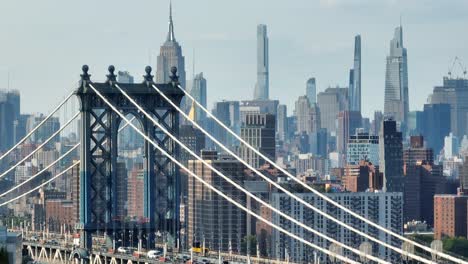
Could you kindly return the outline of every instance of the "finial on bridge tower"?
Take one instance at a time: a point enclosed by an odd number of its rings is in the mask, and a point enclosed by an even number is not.
[[[177,67],[173,66],[172,68],[171,66],[171,71],[172,75],[170,77],[173,84],[179,84],[178,80],[179,76],[177,76]]]
[[[107,76],[107,82],[111,85],[116,82],[116,75],[114,74],[115,68],[113,65],[110,65],[108,68],[109,74],[105,76]]]
[[[83,65],[82,68],[83,74],[81,74],[81,77],[82,81],[88,81],[90,80],[90,76],[92,75],[88,74],[89,69],[88,65]]]
[[[144,77],[144,81],[147,82],[148,85],[153,82],[153,77],[155,76],[151,75],[152,69],[152,67],[150,66],[146,66],[145,69],[146,74],[142,77]]]

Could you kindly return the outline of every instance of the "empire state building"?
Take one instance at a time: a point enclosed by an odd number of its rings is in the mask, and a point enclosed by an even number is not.
[[[177,73],[179,77],[179,83],[185,90],[186,88],[185,58],[182,54],[182,49],[178,42],[176,41],[174,33],[174,26],[172,16],[172,4],[170,4],[169,17],[169,28],[166,40],[160,48],[160,53],[157,58],[157,64],[156,79],[157,83],[167,83],[171,81],[170,76],[171,75],[170,70],[173,66],[177,67]]]

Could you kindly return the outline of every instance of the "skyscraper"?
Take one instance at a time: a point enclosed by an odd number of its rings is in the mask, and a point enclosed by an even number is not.
[[[166,40],[160,48],[160,53],[157,59],[157,64],[156,81],[159,83],[166,83],[170,82],[170,77],[171,73],[170,71],[171,67],[177,67],[177,73],[179,77],[179,83],[185,90],[186,88],[185,58],[182,54],[182,49],[178,42],[176,41],[174,31],[174,26],[172,18],[172,5],[170,5],[169,16],[169,28]]]
[[[193,97],[206,108],[207,106],[207,81],[204,77],[202,72],[200,73],[195,75],[193,80],[192,87],[190,91],[190,95]],[[197,107],[195,109],[196,122],[204,124],[204,123],[206,119],[206,114],[201,108]]]
[[[9,149],[14,143],[14,124],[15,120],[19,117],[20,113],[20,95],[18,91],[0,91],[0,152],[3,152]]]
[[[278,119],[277,126],[277,131],[278,139],[282,141],[284,141],[288,139],[288,131],[287,112],[287,106],[285,105],[278,105],[277,116],[277,121]]]
[[[403,192],[403,156],[402,133],[397,130],[397,124],[395,120],[390,119],[388,120],[384,120],[382,124],[379,136],[379,144],[380,170],[383,174],[383,190],[390,192]]]
[[[306,84],[306,95],[309,101],[310,105],[311,105],[315,104],[317,100],[316,85],[316,79],[314,78],[309,78]]]
[[[254,100],[269,100],[269,54],[267,30],[267,26],[263,24],[259,24],[257,27],[257,82],[255,87]]]
[[[187,226],[188,245],[192,245],[195,241],[201,244],[204,240],[206,246],[212,249],[218,249],[223,251],[227,251],[231,248],[234,252],[241,252],[241,243],[247,232],[246,213],[236,207],[192,177],[188,177]],[[199,160],[190,160],[188,163],[188,168],[209,183],[228,196],[243,204],[247,203],[245,194],[234,187],[211,170]],[[232,180],[242,183],[247,179],[245,172],[245,166],[241,163],[235,160],[218,156],[217,151],[202,151],[201,158],[218,170],[229,176]]]
[[[451,132],[456,136],[460,138],[467,134],[468,114],[468,79],[459,78],[455,79],[454,78],[444,77],[442,86],[438,86],[434,87],[432,96],[431,97],[431,104],[449,104],[450,108],[450,118],[444,117],[450,120],[450,124]]]
[[[348,104],[349,100],[348,95],[348,88],[342,88],[338,87],[334,88],[328,87],[324,92],[320,92],[317,96],[318,106],[320,110],[320,128],[326,128],[328,133],[334,134],[337,128],[336,126],[336,122],[339,112],[344,111],[348,108]]]
[[[317,132],[320,127],[320,113],[316,105],[317,104],[311,104],[309,98],[306,96],[300,96],[295,104],[295,114],[297,118],[297,134],[304,132],[309,135],[314,132]]]
[[[275,161],[276,157],[275,142],[275,116],[271,114],[247,114],[242,121],[241,132],[241,138],[248,142],[252,146],[272,160]],[[240,147],[240,156],[252,166],[257,168],[265,163],[265,160],[244,145],[243,143]]]
[[[400,124],[403,129],[405,129],[409,109],[408,86],[407,50],[403,46],[403,28],[400,26],[395,29],[394,37],[390,43],[390,53],[387,57],[386,71],[385,92],[384,113],[387,118],[392,118]]]
[[[349,99],[349,105],[350,111],[356,111],[361,112],[361,36],[356,34],[355,38],[354,59],[354,66],[350,73]]]

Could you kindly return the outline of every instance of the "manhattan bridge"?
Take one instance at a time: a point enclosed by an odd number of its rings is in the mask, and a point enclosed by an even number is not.
[[[386,228],[351,210],[308,185],[287,171],[247,142],[212,114],[179,84],[176,66],[170,69],[170,83],[154,83],[151,67],[147,66],[142,81],[134,84],[116,82],[115,66],[109,66],[105,83],[92,81],[89,66],[83,65],[79,86],[71,93],[41,122],[14,146],[0,157],[0,162],[21,145],[64,105],[68,100],[79,99],[79,111],[58,130],[22,160],[9,166],[0,176],[2,178],[50,142],[75,119],[79,120],[79,142],[63,155],[24,182],[16,185],[0,195],[1,198],[10,195],[0,205],[5,206],[35,192],[54,181],[74,174],[67,174],[71,169],[79,170],[79,221],[74,228],[77,235],[73,244],[68,242],[72,237],[62,236],[54,243],[47,243],[50,234],[42,234],[46,242],[24,239],[23,252],[39,263],[126,263],[160,263],[169,260],[174,263],[263,263],[289,263],[288,249],[284,247],[284,257],[275,259],[264,259],[259,256],[242,255],[237,252],[223,252],[215,249],[201,261],[190,246],[182,244],[180,217],[181,172],[186,174],[242,211],[279,232],[314,250],[316,257],[300,263],[468,263],[462,259],[444,252],[438,245],[427,245],[410,239],[392,230]],[[359,248],[319,232],[314,226],[307,225],[274,207],[268,201],[252,193],[226,173],[212,165],[179,139],[179,125],[182,119],[194,126],[223,150],[264,180],[306,208],[343,227],[364,241]],[[184,97],[191,104],[207,114],[221,127],[246,147],[308,191],[313,192],[326,203],[392,238],[390,244],[378,237],[369,234],[317,208],[313,204],[287,189],[244,160],[237,154],[219,141],[181,109],[181,102]],[[143,195],[144,221],[139,222],[136,227],[128,227],[122,223],[117,211],[120,192],[116,191],[120,183],[117,178],[118,140],[119,132],[126,127],[132,129],[144,140],[143,167],[144,174]],[[244,203],[228,195],[205,179],[195,170],[190,169],[179,160],[181,151],[187,151],[193,160],[197,160],[235,188],[279,216],[290,225],[283,226],[255,212]],[[172,254],[172,258],[158,259],[141,257],[116,251],[116,242],[124,241],[128,232],[133,232],[138,240],[138,251],[147,252],[163,246],[164,256]],[[73,150],[78,150],[80,158],[66,168],[52,176],[46,181],[24,189],[24,185],[32,181],[43,172],[67,157]],[[328,242],[328,247],[319,246],[302,233],[294,232],[299,228]],[[111,251],[103,251],[95,243],[101,237],[110,242]],[[391,258],[381,257],[375,249],[378,245],[392,251]],[[167,238],[162,245],[157,242],[162,233]],[[23,234],[27,239],[28,235],[23,229]],[[140,128],[133,121],[140,123]],[[291,224],[297,228],[289,228]]]

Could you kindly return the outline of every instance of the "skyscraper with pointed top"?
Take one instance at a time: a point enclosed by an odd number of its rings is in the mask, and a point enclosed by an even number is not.
[[[385,91],[384,114],[387,118],[392,118],[400,124],[402,133],[405,133],[405,127],[406,127],[409,109],[408,86],[407,50],[403,46],[403,30],[401,25],[395,29],[394,37],[390,43],[390,53],[387,57],[386,72]]]
[[[257,27],[257,82],[255,88],[254,96],[254,100],[269,100],[269,55],[267,30],[267,26],[263,24],[259,24]]]
[[[186,88],[185,58],[182,54],[182,48],[176,40],[174,32],[174,25],[172,17],[172,3],[170,3],[169,10],[169,26],[166,40],[160,48],[160,53],[157,58],[157,62],[156,83],[166,83],[171,81],[170,77],[171,73],[170,70],[173,66],[177,67],[180,85],[184,88]]]
[[[356,34],[355,38],[354,59],[354,64],[353,69],[350,70],[349,98],[349,105],[350,111],[356,111],[361,112],[361,36]]]

